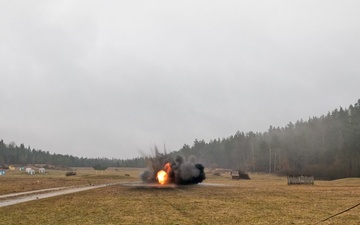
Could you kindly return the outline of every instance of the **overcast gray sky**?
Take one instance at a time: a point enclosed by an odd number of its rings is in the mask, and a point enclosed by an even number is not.
[[[14,142],[53,153],[69,154],[88,157],[129,158],[141,156],[140,151],[148,154],[155,144],[161,149],[166,145],[167,150],[178,150],[185,144],[192,145],[195,139],[210,139],[227,137],[239,131],[265,132],[270,125],[283,127],[290,122],[324,114],[341,106],[345,108],[359,100],[360,68],[360,1],[253,1],[214,1],[210,0],[192,1],[87,1],[4,1],[0,2],[0,138],[6,143]]]

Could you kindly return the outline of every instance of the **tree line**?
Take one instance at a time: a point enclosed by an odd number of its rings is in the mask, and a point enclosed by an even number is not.
[[[203,140],[195,140],[192,146],[185,145],[179,150],[169,154],[178,154],[188,157],[194,154],[205,167],[218,168],[238,169],[248,172],[260,172],[264,173],[313,175],[318,178],[325,179],[335,179],[347,177],[360,177],[360,98],[355,104],[345,108],[341,107],[319,117],[311,117],[307,121],[299,120],[294,123],[291,122],[284,127],[271,127],[265,132],[237,132],[229,137],[214,139],[207,142]],[[125,160],[101,158],[80,158],[69,155],[53,154],[44,151],[27,148],[22,144],[18,147],[13,143],[6,145],[1,139],[0,144],[0,164],[45,164],[86,167],[100,164],[109,167],[146,167],[146,157],[141,157]]]
[[[299,120],[294,124],[291,122],[284,127],[270,127],[267,132],[260,133],[248,132],[249,133],[239,132],[227,138],[210,140],[207,144],[204,140],[195,140],[193,146],[184,145],[179,152],[186,156],[191,155],[195,155],[205,166],[235,169],[240,169],[245,171],[284,174],[294,174],[313,175],[318,178],[327,179],[335,179],[347,177],[360,177],[360,99],[354,105],[350,105],[349,108],[340,108],[319,117],[311,117],[307,121]]]
[[[3,140],[0,141],[0,165],[5,165],[16,164],[21,165],[36,164],[59,165],[67,167],[88,167],[98,165],[102,165],[108,167],[145,167],[145,157],[140,157],[132,159],[125,159],[127,160],[119,159],[97,158],[77,157],[70,155],[55,154],[50,154],[49,151],[45,151],[33,149],[31,149],[29,145],[26,149],[23,143],[18,147],[15,143],[5,144]]]

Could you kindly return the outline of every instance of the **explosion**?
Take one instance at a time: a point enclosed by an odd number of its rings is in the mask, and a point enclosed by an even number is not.
[[[202,164],[196,163],[196,158],[193,156],[189,157],[187,161],[181,156],[176,156],[175,160],[170,159],[169,155],[159,153],[156,149],[155,153],[155,157],[148,158],[148,169],[142,172],[140,176],[143,182],[150,183],[158,183],[162,185],[174,183],[179,185],[190,184],[197,184],[202,182],[205,178],[204,168]]]
[[[159,170],[161,171],[157,172],[157,176],[156,177],[159,183],[162,184],[167,184],[169,182],[169,178],[168,174],[172,173],[171,172],[171,165],[170,163],[166,163],[164,167],[164,170]]]
[[[168,180],[168,176],[166,172],[164,170],[160,170],[157,174],[157,179],[160,184],[166,184]]]

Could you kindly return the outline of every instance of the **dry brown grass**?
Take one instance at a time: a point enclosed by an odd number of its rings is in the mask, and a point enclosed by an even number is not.
[[[41,189],[58,187],[71,186],[85,185],[94,184],[100,184],[114,182],[118,182],[124,180],[137,180],[139,171],[139,169],[130,169],[115,170],[115,168],[110,168],[103,172],[103,175],[99,171],[97,176],[96,173],[92,168],[75,168],[78,175],[66,177],[65,175],[66,171],[58,170],[47,170],[47,174],[41,174],[29,175],[22,171],[9,172],[4,176],[0,176],[0,195],[21,192],[37,190]],[[125,172],[131,176],[129,177],[125,177]]]
[[[315,181],[315,185],[288,186],[284,177],[250,174],[251,180],[231,180],[229,175],[215,176],[209,176],[205,183],[214,183],[225,184],[229,186],[210,186],[198,185],[179,188],[151,188],[119,185],[87,191],[0,208],[1,223],[8,224],[313,224],[354,205],[360,201],[360,179],[345,179],[334,181]],[[347,212],[320,224],[360,224],[360,206]]]

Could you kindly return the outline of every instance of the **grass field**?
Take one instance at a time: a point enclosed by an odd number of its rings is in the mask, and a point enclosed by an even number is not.
[[[111,168],[105,171],[101,175],[101,172],[96,173],[96,171],[91,168],[76,168],[77,176],[65,176],[66,171],[58,170],[47,170],[45,174],[28,175],[26,172],[22,171],[8,172],[6,176],[0,176],[0,195],[27,191],[31,191],[41,189],[57,187],[69,186],[73,186],[95,184],[100,184],[112,182],[118,182],[122,180],[138,180],[139,169],[119,169]],[[125,173],[131,176],[126,178]]]
[[[215,176],[207,174],[207,178],[204,183],[210,185],[198,185],[176,188],[172,187],[164,188],[118,185],[112,186],[14,205],[0,208],[0,224],[180,224],[314,224],[324,219],[353,206],[360,202],[360,178],[355,178],[332,181],[315,181],[315,185],[294,185],[288,186],[285,177],[265,175],[250,174],[251,180],[231,180],[229,175]],[[95,175],[93,170],[79,170],[77,176],[69,177],[51,172],[47,175],[38,175],[28,176],[17,174],[12,174],[0,177],[1,187],[1,194],[9,193],[6,187],[11,189],[20,184],[34,183],[34,187],[54,187],[69,184],[85,184],[89,182],[97,183],[127,181],[138,181],[137,176],[140,170],[129,169],[107,170],[104,175]],[[360,224],[360,206],[321,223],[319,224]],[[17,188],[11,192],[23,191]],[[124,174],[131,174],[125,178]]]

